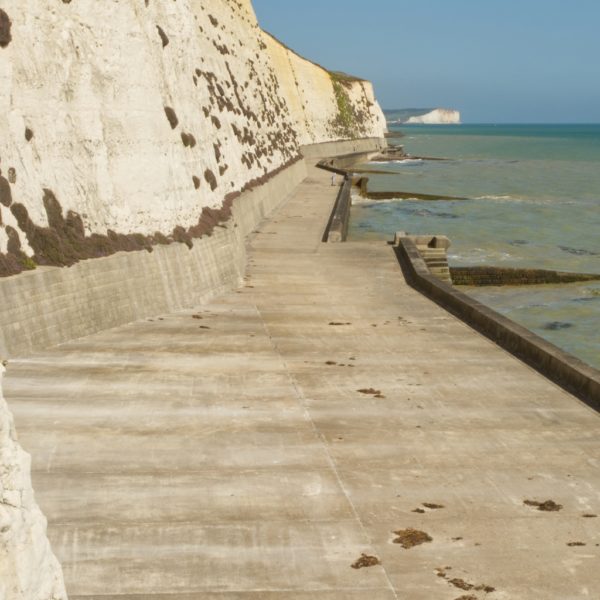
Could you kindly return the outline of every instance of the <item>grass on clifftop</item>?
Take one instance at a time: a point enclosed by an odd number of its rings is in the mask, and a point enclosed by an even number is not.
[[[329,72],[332,83],[338,109],[338,113],[332,123],[338,135],[342,137],[352,137],[356,135],[361,121],[361,116],[353,105],[347,90],[352,88],[353,84],[363,82],[363,80],[341,72]]]
[[[332,78],[332,82],[337,104],[338,113],[334,121],[334,125],[339,132],[345,135],[348,135],[352,133],[354,128],[354,121],[351,101],[347,92],[342,83],[337,80]]]
[[[363,82],[367,80],[339,71],[328,71],[333,81],[353,83],[351,82]]]

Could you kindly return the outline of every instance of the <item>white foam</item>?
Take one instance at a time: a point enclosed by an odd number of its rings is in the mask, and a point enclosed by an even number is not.
[[[475,197],[475,199],[480,200],[503,200],[516,201],[521,199],[508,195],[481,195],[483,196],[479,196]]]
[[[370,198],[365,198],[360,196],[352,195],[351,200],[352,204],[355,205],[367,206],[372,205],[379,205],[391,203],[400,203],[405,201],[408,199],[400,198],[391,198],[379,199],[375,200]],[[407,200],[418,200],[415,198],[411,198]]]
[[[367,164],[376,165],[394,164],[405,165],[409,165],[422,164],[425,162],[421,159],[400,159],[402,160],[379,161],[371,161]]]

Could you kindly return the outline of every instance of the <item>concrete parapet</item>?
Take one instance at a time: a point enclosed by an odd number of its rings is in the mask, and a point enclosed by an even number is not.
[[[387,146],[386,140],[382,138],[363,138],[365,139],[342,140],[309,145],[301,147],[301,154],[308,160],[312,160],[325,157],[334,157],[330,159],[336,161],[339,168],[343,168],[344,157],[359,153],[376,153]],[[357,160],[349,161],[346,166],[357,163]]]
[[[600,371],[593,368],[577,358],[563,351],[539,336],[454,288],[450,283],[443,281],[431,274],[415,242],[409,237],[397,235],[395,241],[395,252],[407,280],[412,286],[478,331],[556,383],[577,396],[593,408],[600,411]]]
[[[347,238],[351,206],[351,192],[352,182],[350,178],[346,177],[341,187],[339,192],[323,238],[323,242],[345,242]]]

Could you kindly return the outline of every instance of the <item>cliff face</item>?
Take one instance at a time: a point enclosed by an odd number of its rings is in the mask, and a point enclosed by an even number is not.
[[[0,274],[6,275],[37,265],[62,265],[123,250],[150,249],[154,244],[178,241],[193,245],[193,238],[209,233],[216,223],[228,219],[231,198],[299,157],[299,145],[355,137],[382,137],[385,123],[369,83],[334,75],[296,55],[259,29],[250,0],[126,0],[121,2],[4,0],[0,21],[0,245]]]
[[[385,118],[374,96],[373,88],[370,82],[362,80],[339,73],[333,73],[305,59],[283,45],[269,34],[263,32],[263,39],[266,44],[281,85],[281,91],[291,116],[294,130],[298,133],[298,140],[301,145],[313,144],[331,140],[354,138],[382,137],[386,129]]]
[[[12,417],[2,395],[1,386],[4,367],[0,365],[0,600],[59,600],[66,598],[61,569],[51,550],[46,535],[46,521],[35,502],[30,477],[30,458],[17,443]]]

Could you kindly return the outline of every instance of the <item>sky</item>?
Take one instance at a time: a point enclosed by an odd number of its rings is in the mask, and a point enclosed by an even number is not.
[[[370,80],[374,83],[376,96],[383,108],[454,108],[461,111],[463,122],[478,123],[600,123],[600,0],[360,0],[252,0],[260,25],[302,55],[332,70],[341,70]]]

